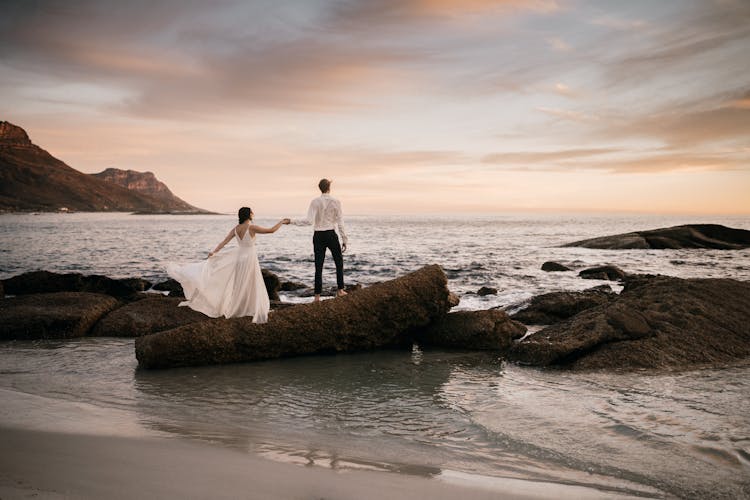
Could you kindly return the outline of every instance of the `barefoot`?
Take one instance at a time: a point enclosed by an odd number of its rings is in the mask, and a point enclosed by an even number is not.
[[[347,295],[348,295],[346,291],[342,289],[341,289],[337,291],[337,297],[341,297]]]
[[[314,302],[320,302],[320,295],[315,295],[313,301]]]

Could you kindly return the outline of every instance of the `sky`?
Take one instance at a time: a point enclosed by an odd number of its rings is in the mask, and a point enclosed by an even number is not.
[[[228,213],[248,204],[257,214],[302,215],[323,176],[333,179],[332,191],[349,214],[565,212],[624,212],[682,214],[750,214],[750,0],[365,0],[65,1],[0,0],[0,118],[25,128],[33,142],[79,171],[94,173],[110,167],[154,172],[176,195],[199,207]]]

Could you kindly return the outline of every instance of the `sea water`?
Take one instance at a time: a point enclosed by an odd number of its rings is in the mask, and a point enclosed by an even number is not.
[[[369,469],[450,478],[510,478],[585,486],[604,496],[615,495],[733,498],[750,496],[750,363],[681,372],[579,373],[515,366],[493,354],[419,349],[305,357],[244,364],[156,371],[137,370],[132,339],[87,338],[62,341],[2,342],[0,350],[0,394],[34,395],[38,402],[23,420],[53,427],[67,414],[48,410],[62,401],[95,409],[105,427],[137,426],[146,432],[209,441],[275,460],[340,469]],[[579,269],[608,262],[632,273],[658,273],[684,277],[727,277],[750,280],[750,251],[680,250],[610,251],[559,247],[564,243],[594,236],[706,221],[750,230],[750,219],[738,217],[556,216],[509,215],[472,217],[347,217],[349,249],[345,256],[347,284],[368,284],[392,278],[433,262],[442,265],[463,309],[518,308],[533,295],[556,290],[580,290],[605,282],[579,279],[576,272],[547,273],[540,270],[543,261],[554,260]],[[0,215],[0,278],[36,269],[162,280],[166,261],[185,262],[203,258],[235,224],[232,216],[147,216],[83,213]],[[313,272],[311,227],[285,226],[277,234],[257,236],[261,263],[285,280],[311,283]],[[482,285],[497,288],[499,294],[481,297],[473,293]],[[328,262],[324,280],[333,285],[332,262]],[[13,416],[0,411],[2,421],[13,421]],[[273,225],[274,219],[259,219],[258,224]],[[288,300],[310,300],[288,295]]]

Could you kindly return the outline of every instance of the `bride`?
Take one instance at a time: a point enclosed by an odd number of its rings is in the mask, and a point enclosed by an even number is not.
[[[267,323],[270,303],[259,264],[255,244],[255,235],[274,233],[284,224],[290,224],[290,219],[283,219],[269,229],[252,224],[253,212],[249,207],[241,207],[238,212],[239,222],[213,251],[209,253],[207,260],[182,266],[171,264],[167,265],[167,273],[182,285],[186,299],[179,306],[187,306],[210,317],[224,316],[228,318],[247,316],[253,316],[253,323]],[[237,239],[237,247],[233,247],[222,253],[217,253],[233,239]]]

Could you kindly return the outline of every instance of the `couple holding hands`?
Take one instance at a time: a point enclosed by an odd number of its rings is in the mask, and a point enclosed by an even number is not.
[[[207,260],[180,266],[171,263],[167,267],[168,274],[182,285],[186,300],[179,304],[203,313],[210,317],[231,317],[253,316],[253,323],[265,323],[268,319],[270,303],[259,264],[255,242],[256,235],[274,233],[283,225],[292,223],[290,219],[283,219],[270,228],[253,224],[253,211],[248,207],[241,207],[238,212],[239,222],[216,247],[209,255]],[[330,195],[331,180],[323,179],[317,184],[322,194],[311,201],[306,219],[294,223],[300,225],[314,225],[313,241],[315,261],[314,300],[319,302],[322,289],[322,271],[327,249],[331,251],[336,267],[338,296],[344,296],[343,259],[342,253],[346,251],[347,241],[342,219],[341,202]],[[238,245],[220,254],[221,249],[234,238]],[[340,245],[336,229],[341,235],[342,241]]]

